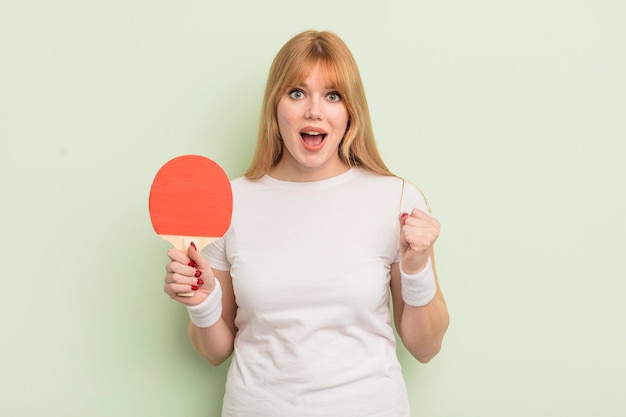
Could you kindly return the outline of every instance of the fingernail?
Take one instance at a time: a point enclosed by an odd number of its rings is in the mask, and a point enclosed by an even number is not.
[[[200,270],[196,270],[195,274],[193,275],[197,278],[200,277],[202,273],[201,272]]]
[[[192,291],[194,291],[198,290],[198,286],[196,285],[192,285],[191,287]]]
[[[196,268],[194,267],[197,267],[197,264],[192,260],[188,263],[188,266]]]
[[[408,217],[409,214],[407,213],[402,213],[401,215],[401,219],[406,219],[404,218]]]
[[[192,246],[194,250],[197,250],[197,248],[194,242],[191,242],[190,244],[191,248]]]
[[[204,284],[204,281],[200,278],[198,278],[197,283],[198,287],[199,286]]]

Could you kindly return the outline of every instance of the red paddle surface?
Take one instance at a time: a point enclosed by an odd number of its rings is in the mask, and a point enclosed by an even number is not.
[[[157,234],[162,235],[205,237],[221,237],[227,230],[230,224],[232,212],[232,192],[228,177],[219,165],[206,157],[195,155],[183,155],[169,161],[157,172],[150,191],[149,204],[149,211],[153,227]]]

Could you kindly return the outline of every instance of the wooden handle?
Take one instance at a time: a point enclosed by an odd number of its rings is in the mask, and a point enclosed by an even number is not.
[[[200,251],[209,244],[213,242],[219,238],[215,237],[199,237],[187,236],[165,235],[158,235],[163,239],[169,242],[176,248],[180,250],[181,252],[186,253],[189,247],[192,242],[196,245],[197,250]]]

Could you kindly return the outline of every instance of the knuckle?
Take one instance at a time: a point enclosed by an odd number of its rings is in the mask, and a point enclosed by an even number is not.
[[[172,274],[172,279],[173,283],[178,284],[184,283],[185,281],[185,277],[180,274],[176,273]]]
[[[171,273],[177,272],[178,268],[178,262],[173,261],[169,263],[168,263],[166,267],[166,270]]]
[[[163,291],[171,298],[173,298],[173,293],[169,290],[169,286],[166,284],[165,286],[164,284]]]

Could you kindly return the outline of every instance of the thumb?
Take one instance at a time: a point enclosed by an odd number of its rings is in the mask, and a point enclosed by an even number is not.
[[[409,216],[409,214],[405,212],[402,212],[399,219],[401,225],[404,225],[406,221],[406,220]]]
[[[191,242],[188,248],[187,254],[191,261],[195,264],[197,268],[202,269],[206,268],[207,262],[203,255],[198,251],[195,243]]]

